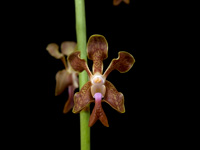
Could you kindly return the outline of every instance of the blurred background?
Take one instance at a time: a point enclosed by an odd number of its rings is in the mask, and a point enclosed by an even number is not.
[[[165,71],[165,66],[160,64],[167,64],[168,46],[162,42],[166,40],[165,34],[169,30],[163,27],[163,20],[164,14],[160,15],[163,4],[158,8],[151,2],[147,2],[139,0],[131,0],[128,5],[123,2],[119,6],[114,6],[112,0],[85,0],[87,35],[87,39],[94,34],[101,34],[107,39],[109,48],[108,51],[108,57],[104,62],[104,72],[113,58],[118,58],[118,51],[126,51],[132,54],[136,61],[132,68],[129,72],[122,74],[116,71],[111,72],[107,79],[113,83],[119,92],[124,93],[126,113],[122,114],[118,113],[107,104],[103,103],[103,108],[107,116],[110,127],[106,128],[98,120],[91,130],[91,150],[123,149],[162,148],[170,147],[175,142],[176,132],[171,135],[174,128],[174,122],[169,121],[173,107],[169,108],[167,107],[173,103],[169,99],[168,93],[172,91],[164,89],[168,79],[163,77],[163,75],[170,76],[170,73]],[[22,139],[16,144],[27,149],[32,148],[38,148],[69,149],[79,149],[80,145],[79,114],[74,114],[71,112],[63,114],[63,108],[68,96],[67,90],[59,96],[54,97],[55,87],[55,74],[60,70],[64,69],[62,62],[50,56],[46,49],[47,44],[54,42],[59,45],[64,41],[76,41],[75,18],[74,0],[62,2],[56,1],[45,3],[33,2],[27,3],[16,9],[17,14],[13,13],[16,19],[15,24],[16,39],[23,50],[23,57],[18,65],[21,69],[16,70],[17,75],[22,72],[16,84],[22,86],[16,94],[22,98],[17,103],[19,106],[16,112],[11,116],[18,119],[13,120],[14,128],[13,127],[14,134],[13,138],[17,139],[18,135],[22,134]],[[92,68],[92,61],[88,59],[89,68]],[[95,106],[92,102],[91,109]],[[18,36],[23,37],[18,40]]]

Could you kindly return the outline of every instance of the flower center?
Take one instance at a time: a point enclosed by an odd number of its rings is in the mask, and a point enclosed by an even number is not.
[[[92,81],[92,84],[99,84],[104,83],[104,80],[101,75],[94,75],[94,76],[91,81]]]
[[[94,80],[95,83],[99,83],[103,81],[102,80],[100,77],[96,77]]]

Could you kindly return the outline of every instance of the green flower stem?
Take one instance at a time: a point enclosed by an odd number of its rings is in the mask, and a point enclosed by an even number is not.
[[[76,27],[77,43],[77,47],[81,52],[81,58],[86,60],[87,61],[86,42],[86,29],[85,10],[85,4],[84,0],[75,0],[75,4],[76,22]],[[88,127],[89,120],[90,114],[90,109],[88,108],[80,112],[80,130],[81,146],[81,150],[90,150],[90,127]],[[88,81],[88,77],[86,71],[83,71],[83,72],[79,74],[79,88],[81,89],[84,84]]]

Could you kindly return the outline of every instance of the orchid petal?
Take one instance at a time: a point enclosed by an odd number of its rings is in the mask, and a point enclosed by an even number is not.
[[[76,71],[81,72],[84,70],[86,70],[86,73],[87,71],[89,77],[92,76],[92,75],[89,69],[85,60],[80,58],[80,51],[76,51],[78,52],[75,52],[70,55],[69,54],[68,61],[73,69]]]
[[[76,42],[68,41],[64,41],[66,42],[62,42],[61,45],[61,50],[62,54],[69,56],[70,54],[76,50]]]
[[[130,0],[122,0],[127,4],[131,3],[130,2]]]
[[[91,86],[92,84],[89,80],[88,82],[84,84],[79,93],[78,91],[74,96],[74,102],[73,113],[77,113],[81,111],[83,109],[90,103],[94,101],[91,95]]]
[[[93,126],[98,119],[101,121],[104,126],[109,127],[107,118],[101,104],[102,94],[100,93],[96,93],[94,97],[95,97],[95,105],[93,109],[92,113],[89,120],[89,127]]]
[[[105,84],[106,88],[106,93],[104,97],[104,100],[103,101],[107,103],[113,108],[118,111],[118,112],[123,113],[125,112],[124,99],[124,97],[122,93],[117,91],[113,84],[110,82],[106,80]]]
[[[113,0],[113,5],[115,6],[119,5],[122,1],[123,0]]]
[[[68,73],[66,69],[64,69],[62,70],[57,72],[56,77],[56,85],[55,94],[56,96],[61,94],[68,86],[72,84],[72,78],[71,74]]]
[[[135,63],[135,59],[134,58],[130,53],[123,51],[122,51],[118,53],[118,57],[117,59],[113,59],[108,67],[106,71],[105,71],[103,76],[106,78],[110,72],[116,69],[117,70],[122,73],[124,73],[130,70],[134,63]]]
[[[68,112],[73,108],[74,104],[74,99],[73,101],[75,87],[71,86],[69,86],[68,89],[68,99],[65,104],[63,111],[63,113],[67,113]]]
[[[113,0],[113,5],[116,6],[118,5],[123,1],[127,4],[131,3],[130,2],[130,0]]]
[[[93,69],[93,74],[95,74],[97,72],[101,74],[102,74],[103,68],[103,60],[107,58],[108,54],[108,44],[104,36],[100,35],[92,35],[89,39],[87,44],[87,48],[88,58],[92,60],[93,60],[93,66],[92,71]]]
[[[54,43],[51,43],[47,45],[46,49],[49,53],[49,54],[57,59],[61,59],[64,55],[63,54],[59,52],[59,46],[58,45]]]

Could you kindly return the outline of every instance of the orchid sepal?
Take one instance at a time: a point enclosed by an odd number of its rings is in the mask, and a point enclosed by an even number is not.
[[[107,103],[114,109],[121,113],[125,113],[124,98],[123,94],[122,93],[117,91],[117,90],[113,84],[107,80],[106,80],[105,84],[106,88],[106,93],[102,101]]]
[[[63,113],[66,114],[67,113],[73,108],[74,104],[74,100],[73,99],[75,87],[73,86],[69,86],[68,89],[68,99],[65,104],[64,106]]]
[[[72,79],[72,75],[69,73],[68,72],[66,69],[62,69],[64,70],[59,71],[56,73],[56,77],[54,78],[56,78],[56,82],[55,95],[56,96],[60,95],[69,85],[73,84]]]
[[[90,37],[87,44],[87,50],[88,58],[92,60],[93,60],[93,64],[92,69],[93,74],[97,73],[97,72],[101,74],[102,74],[103,68],[103,60],[107,58],[108,56],[108,45],[107,41],[104,36],[96,34],[91,36]]]
[[[72,111],[73,113],[77,113],[84,109],[87,105],[94,101],[92,96],[91,95],[91,90],[90,92],[92,84],[89,80],[86,84],[84,84],[80,91],[80,92],[75,93],[74,98],[74,106]]]

